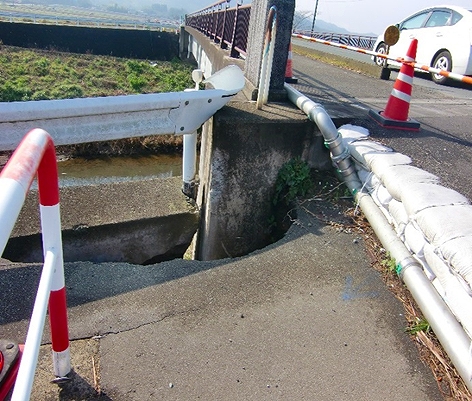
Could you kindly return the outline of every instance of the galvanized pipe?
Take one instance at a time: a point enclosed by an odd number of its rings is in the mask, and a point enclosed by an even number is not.
[[[339,136],[332,121],[322,107],[294,89],[289,85],[285,84],[289,99],[303,111],[316,123],[330,148],[334,162],[338,165],[347,186],[354,195],[356,201],[371,225],[383,246],[397,262],[397,271],[413,297],[469,390],[472,390],[471,340],[431,283],[425,275],[421,266],[406,247],[375,203],[369,194],[361,192],[361,185],[353,166],[347,150]]]
[[[354,193],[362,186],[352,163],[351,163],[349,151],[343,146],[342,138],[332,120],[321,105],[311,100],[289,85],[285,83],[285,88],[287,92],[289,100],[304,112],[318,127],[323,135],[326,144],[330,150],[332,159],[348,188]]]
[[[261,68],[260,79],[256,104],[257,109],[262,109],[262,106],[268,102],[269,89],[270,85],[274,51],[275,46],[277,22],[277,14],[276,7],[272,6],[269,11],[269,14],[267,20],[265,40]]]

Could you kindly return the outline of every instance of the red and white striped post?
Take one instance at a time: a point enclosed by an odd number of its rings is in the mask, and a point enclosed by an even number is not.
[[[58,175],[55,150],[52,139],[46,131],[39,129],[34,129],[26,135],[4,168],[0,175],[0,226],[3,230],[0,234],[0,250],[2,254],[32,182],[37,172],[40,204],[43,250],[45,261],[47,253],[55,255],[48,303],[54,366],[54,372],[56,376],[63,377],[71,371],[64,273],[59,204],[59,196]],[[29,352],[25,344],[25,354]],[[35,336],[42,336],[42,333],[36,333]]]

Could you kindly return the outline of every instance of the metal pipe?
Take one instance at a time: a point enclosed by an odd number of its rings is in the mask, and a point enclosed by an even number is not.
[[[267,104],[268,100],[269,91],[273,60],[273,56],[274,52],[276,35],[277,17],[276,7],[272,6],[269,11],[269,14],[267,20],[265,40],[259,82],[258,94],[256,104],[258,110],[262,109],[263,104]]]
[[[348,150],[344,146],[337,133],[333,131],[334,124],[326,119],[327,114],[322,107],[285,83],[289,99],[303,111],[317,124],[331,150],[333,161],[342,169],[342,175],[348,187],[354,195],[355,199],[372,227],[383,246],[397,262],[397,272],[411,293],[444,349],[448,355],[469,390],[472,391],[471,340],[431,283],[425,275],[421,266],[406,247],[375,203],[369,194],[361,192],[360,180],[358,179],[349,157],[342,158],[340,155],[348,155]],[[342,159],[342,164],[336,161],[336,156]]]
[[[183,178],[183,182],[182,193],[192,199],[196,199],[196,187],[195,182],[196,170],[197,148],[197,132],[195,131],[192,133],[183,135],[183,160],[182,164]],[[200,84],[203,80],[203,70],[197,69],[192,71],[192,78],[195,84],[195,89],[189,89],[186,91],[198,91]]]
[[[350,156],[348,151],[344,146],[340,135],[332,120],[323,107],[319,104],[314,102],[288,84],[284,84],[285,88],[287,92],[289,100],[299,107],[319,128],[325,140],[326,145],[328,146],[331,152],[331,157],[338,170],[346,184],[353,194],[362,187],[354,167],[350,160]]]
[[[37,363],[47,308],[56,261],[56,256],[53,251],[48,251],[45,260],[31,318],[19,369],[12,396],[12,401],[26,401],[30,399],[30,396]]]
[[[469,390],[472,391],[472,378],[470,349],[471,345],[471,340],[424,273],[422,267],[411,254],[395,232],[373,200],[368,194],[357,192],[356,199],[359,205],[383,246],[397,262],[397,271],[421,310],[429,324]]]

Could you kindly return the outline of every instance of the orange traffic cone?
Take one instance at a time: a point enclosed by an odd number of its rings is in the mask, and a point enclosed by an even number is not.
[[[406,64],[402,64],[400,71],[396,80],[392,91],[385,109],[383,112],[377,112],[373,110],[369,110],[369,115],[378,123],[383,127],[390,128],[419,131],[421,125],[416,121],[408,118],[409,106],[411,97],[414,72],[414,67]],[[418,42],[418,39],[413,39],[408,50],[405,60],[411,62],[415,61]]]
[[[293,77],[292,66],[292,45],[290,40],[288,56],[287,60],[285,76],[285,82],[288,83],[298,83],[298,79]]]

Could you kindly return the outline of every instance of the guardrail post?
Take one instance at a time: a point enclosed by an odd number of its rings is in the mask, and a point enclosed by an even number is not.
[[[241,5],[239,2],[236,4],[236,8],[235,12],[233,29],[231,35],[231,43],[230,56],[233,57],[238,57],[238,52],[235,51],[236,39],[236,35],[238,27],[239,17],[240,14],[239,9]]]
[[[246,77],[253,85],[257,87],[260,81],[261,68],[263,52],[266,23],[270,8],[274,6],[277,10],[278,15],[283,17],[279,18],[277,28],[277,35],[275,43],[274,58],[272,66],[271,77],[269,88],[269,100],[286,100],[286,93],[284,87],[286,65],[291,37],[292,24],[295,7],[295,0],[253,0],[251,8],[251,17],[249,27],[249,32],[247,49],[249,49],[246,61]],[[257,89],[252,95],[253,100],[257,100]]]

